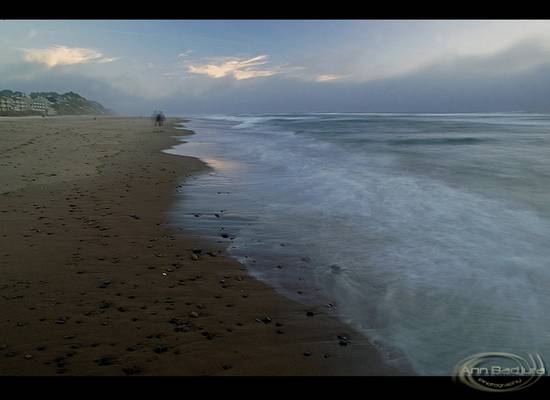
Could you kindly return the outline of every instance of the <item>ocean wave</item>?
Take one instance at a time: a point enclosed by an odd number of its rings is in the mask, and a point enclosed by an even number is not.
[[[457,137],[453,138],[421,138],[399,139],[388,140],[387,143],[394,145],[471,145],[491,142],[495,142],[495,139],[482,138],[468,137]]]
[[[500,351],[539,350],[550,358],[550,344],[538,332],[550,330],[550,318],[544,317],[550,305],[550,275],[548,271],[550,219],[544,216],[547,205],[550,165],[546,152],[550,137],[550,119],[541,119],[542,127],[520,125],[528,116],[504,116],[495,127],[481,132],[479,122],[500,116],[452,116],[460,121],[449,129],[449,116],[408,116],[404,124],[400,118],[384,115],[374,124],[372,115],[358,121],[341,121],[351,116],[339,114],[319,117],[275,114],[256,116],[218,116],[211,120],[228,120],[230,124],[197,125],[197,134],[181,146],[181,153],[206,159],[227,160],[246,166],[242,168],[217,168],[214,175],[205,175],[193,182],[204,197],[197,196],[192,187],[186,193],[187,207],[213,207],[246,218],[246,223],[232,225],[236,237],[229,251],[246,263],[250,254],[256,255],[249,268],[271,284],[295,288],[296,276],[314,281],[323,294],[338,303],[338,313],[385,346],[402,349],[420,374],[448,374],[461,357],[495,346]],[[283,269],[268,273],[278,263],[262,262],[266,260],[288,260]],[[192,217],[187,226],[202,222]],[[241,127],[226,134],[230,125]],[[220,191],[229,191],[232,195],[218,196]],[[539,203],[531,203],[538,193]],[[307,256],[309,263],[299,261]]]

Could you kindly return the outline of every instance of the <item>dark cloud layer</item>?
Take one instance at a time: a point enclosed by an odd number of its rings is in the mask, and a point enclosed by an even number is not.
[[[489,56],[462,57],[434,64],[402,76],[363,83],[337,82],[322,83],[292,80],[279,76],[234,87],[230,90],[220,90],[207,98],[195,98],[177,96],[163,105],[172,112],[235,112],[239,113],[256,112],[305,112],[309,111],[368,112],[449,112],[550,111],[550,53],[546,47],[534,41],[520,43],[502,52]]]

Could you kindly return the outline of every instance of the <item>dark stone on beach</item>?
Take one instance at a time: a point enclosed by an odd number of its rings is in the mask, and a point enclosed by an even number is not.
[[[103,309],[107,309],[111,307],[111,304],[105,301],[101,301],[103,302],[99,303],[98,308]]]
[[[351,340],[345,336],[341,335],[338,335],[337,337],[339,341],[339,345],[344,346],[348,346],[346,345],[351,344]]]
[[[265,323],[266,324],[270,323],[272,322],[272,318],[268,316],[264,317],[262,320],[261,318],[261,322]]]
[[[55,363],[59,365],[60,364],[65,362],[66,358],[62,356],[56,358],[52,361]]]
[[[142,369],[138,366],[133,366],[131,367],[123,368],[122,371],[127,375],[134,375],[138,374],[142,372]]]
[[[205,337],[209,340],[212,340],[214,336],[210,333],[206,331],[202,332],[201,331],[201,335]]]
[[[113,364],[114,360],[113,358],[108,356],[104,356],[95,361],[99,366],[108,366]]]
[[[101,283],[100,283],[98,287],[102,289],[104,289],[108,287],[111,283],[110,281],[105,281]]]
[[[169,322],[170,324],[175,325],[174,331],[177,332],[189,332],[191,329],[191,324],[187,321],[179,320],[181,319],[172,318]]]
[[[220,235],[222,236],[220,237],[224,238],[228,238],[229,236],[229,235],[224,233]]]
[[[311,311],[307,311],[306,316],[311,317],[315,316],[315,313]]]
[[[307,357],[311,356],[312,353],[310,352],[304,352],[303,355]]]
[[[64,316],[60,316],[55,322],[57,324],[63,324],[67,321],[68,317]]]
[[[160,354],[168,351],[168,347],[164,345],[157,345],[153,350],[155,353]]]
[[[276,333],[278,334],[282,334],[285,333],[281,330],[276,330]]]

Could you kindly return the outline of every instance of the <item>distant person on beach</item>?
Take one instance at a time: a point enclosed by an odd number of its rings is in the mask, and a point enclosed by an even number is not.
[[[162,111],[155,111],[153,115],[153,118],[155,126],[159,126],[160,128],[163,124],[165,119],[164,113],[163,115]]]

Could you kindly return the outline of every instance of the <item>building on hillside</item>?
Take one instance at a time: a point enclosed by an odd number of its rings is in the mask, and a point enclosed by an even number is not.
[[[43,115],[53,115],[57,114],[50,101],[43,97],[38,97],[32,98],[25,96],[12,97],[2,96],[0,99],[0,112],[19,113],[39,113]]]
[[[14,100],[14,107],[13,111],[20,112],[30,111],[31,109],[31,99],[24,97],[16,97]]]
[[[6,112],[8,111],[12,111],[14,107],[14,102],[12,98],[8,97],[0,97],[0,111]]]
[[[30,109],[34,112],[38,112],[44,114],[49,114],[50,104],[48,100],[42,97],[32,98],[30,105]]]

